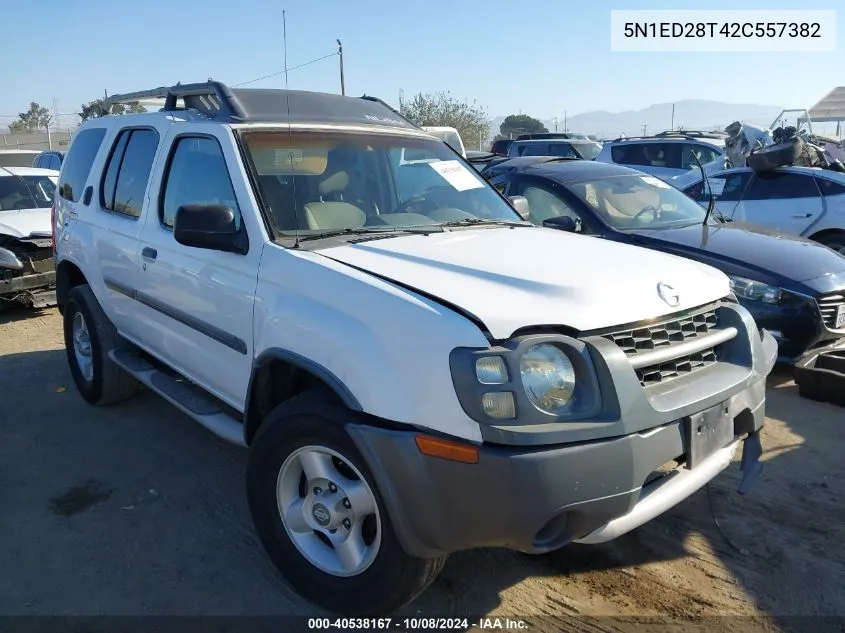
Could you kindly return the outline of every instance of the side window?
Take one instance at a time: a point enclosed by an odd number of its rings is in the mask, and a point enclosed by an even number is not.
[[[643,152],[643,144],[639,143],[634,143],[624,142],[611,147],[611,157],[613,162],[617,164],[628,165],[647,165],[645,154]]]
[[[578,156],[570,143],[553,143],[549,145],[549,155],[552,156],[561,157],[578,158]]]
[[[78,132],[72,142],[66,158],[64,167],[59,184],[59,194],[62,198],[75,202],[81,198],[89,173],[106,133],[105,128],[92,128]]]
[[[759,174],[755,176],[742,199],[746,201],[757,201],[781,199],[791,199],[813,197],[819,197],[819,191],[812,176],[790,173],[774,172],[770,174]]]
[[[164,185],[160,208],[160,220],[164,227],[172,230],[177,208],[187,204],[223,204],[232,209],[237,226],[241,226],[241,215],[221,147],[215,138],[207,137],[184,136],[177,139],[171,152]]]
[[[149,129],[127,129],[120,132],[109,160],[101,187],[101,205],[105,209],[134,218],[140,217],[147,186],[158,146],[158,133]]]
[[[534,142],[532,143],[528,143],[521,147],[521,156],[545,156],[550,155],[550,147],[548,143],[538,143]]]
[[[816,178],[817,185],[821,191],[823,196],[833,196],[845,194],[845,185],[826,178]]]
[[[560,194],[545,186],[534,182],[517,182],[512,186],[511,194],[524,196],[528,200],[529,212],[529,218],[533,223],[541,225],[543,221],[549,218],[561,216],[568,216],[579,222],[581,217],[561,198]]]
[[[681,168],[686,169],[698,168],[697,158],[702,165],[715,160],[720,156],[719,152],[713,148],[702,144],[691,143],[684,144],[681,161]]]
[[[54,154],[50,156],[49,168],[58,171],[61,167],[61,163],[59,157]]]
[[[751,178],[752,172],[738,172],[736,173],[723,173],[710,176],[708,180],[712,187],[717,201],[734,202],[739,201],[748,183]],[[703,203],[709,202],[710,192],[709,188],[702,188],[702,183],[699,181],[684,190],[684,193],[698,202]]]

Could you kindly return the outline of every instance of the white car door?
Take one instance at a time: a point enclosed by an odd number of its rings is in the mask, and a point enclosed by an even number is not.
[[[782,170],[777,170],[769,173],[755,174],[745,191],[734,213],[733,219],[766,226],[788,234],[800,235],[818,219],[824,208],[820,192],[812,175]]]
[[[140,241],[139,300],[142,304],[138,317],[147,332],[142,339],[149,351],[231,406],[241,409],[245,401],[253,356],[253,308],[258,269],[266,234],[256,214],[241,210],[254,208],[254,199],[248,187],[235,143],[228,130],[218,125],[209,124],[202,126],[192,125],[190,134],[173,129],[170,136],[167,155],[157,169],[156,186]],[[237,224],[246,232],[249,243],[248,253],[244,254],[186,246],[175,242],[172,229],[176,211],[182,204],[225,204],[234,212]]]

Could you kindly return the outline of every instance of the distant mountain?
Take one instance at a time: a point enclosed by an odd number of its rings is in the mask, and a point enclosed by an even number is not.
[[[613,112],[603,110],[571,115],[566,120],[566,128],[571,131],[597,135],[601,138],[610,137],[642,135],[644,126],[647,134],[668,130],[672,125],[672,103],[653,104],[645,109]],[[675,102],[674,128],[707,130],[723,128],[736,120],[759,126],[769,126],[783,109],[780,105],[738,104],[704,100],[684,100]],[[505,117],[497,117],[492,120],[491,135],[496,135]],[[557,131],[564,132],[564,118],[562,112],[557,121]],[[549,131],[555,131],[555,120],[542,121]]]

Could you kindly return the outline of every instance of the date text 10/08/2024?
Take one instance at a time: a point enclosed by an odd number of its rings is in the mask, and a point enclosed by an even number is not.
[[[445,631],[449,630],[462,631],[472,628],[483,630],[511,630],[516,631],[528,629],[528,624],[525,620],[503,617],[449,618],[423,617],[406,617],[402,618],[308,618],[308,630],[341,631],[341,630],[386,631]]]

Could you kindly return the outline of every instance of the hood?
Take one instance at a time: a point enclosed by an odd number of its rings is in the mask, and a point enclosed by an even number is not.
[[[692,256],[708,254],[712,264],[718,266],[717,260],[767,275],[772,275],[796,282],[805,282],[826,275],[845,270],[845,258],[830,249],[810,240],[769,230],[763,227],[742,223],[731,222],[707,227],[696,225],[658,230],[637,230],[629,232],[637,235],[646,244],[653,242],[670,243],[680,247],[674,251]]]
[[[480,321],[496,339],[506,339],[519,329],[530,326],[555,325],[586,331],[646,320],[702,305],[729,295],[728,278],[714,268],[685,259],[646,249],[541,227],[520,227],[465,230],[425,235],[409,235],[318,250],[322,255],[396,282],[459,307]],[[672,308],[658,296],[657,286],[660,282],[671,285],[680,297],[680,303]]]
[[[0,211],[0,234],[5,234],[16,238],[39,237],[48,237],[52,235],[51,224],[51,209],[46,207],[41,209],[33,209]]]

